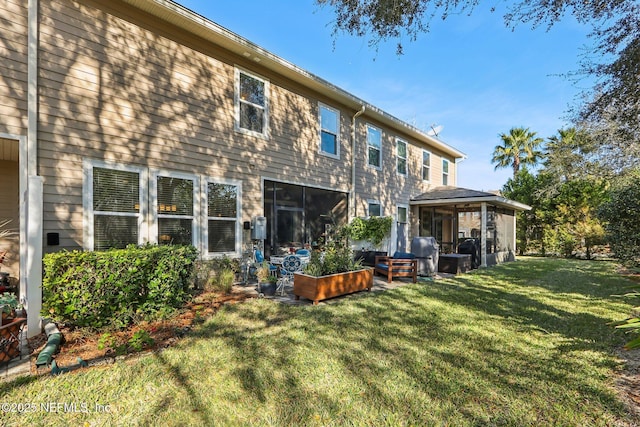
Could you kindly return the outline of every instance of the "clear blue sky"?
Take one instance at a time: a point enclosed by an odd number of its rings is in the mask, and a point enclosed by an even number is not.
[[[491,160],[494,147],[500,143],[499,134],[517,126],[527,127],[545,139],[567,125],[564,114],[580,88],[561,75],[576,70],[585,46],[590,42],[586,35],[589,29],[568,18],[547,32],[545,27],[533,30],[525,24],[512,31],[504,26],[501,10],[491,14],[487,6],[477,9],[471,16],[461,15],[453,16],[444,21],[437,19],[432,22],[431,32],[422,35],[415,41],[403,40],[404,55],[396,56],[394,41],[381,45],[377,52],[368,46],[367,40],[346,35],[332,36],[332,11],[317,7],[313,0],[263,1],[177,0],[181,4],[277,55],[413,125],[426,131],[433,124],[444,126],[439,138],[467,154],[468,158],[459,164],[458,186],[479,190],[500,189],[511,175],[511,169],[494,170]]]

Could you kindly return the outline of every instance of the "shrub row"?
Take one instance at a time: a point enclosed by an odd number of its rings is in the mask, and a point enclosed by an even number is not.
[[[124,327],[138,319],[159,316],[181,306],[189,296],[197,250],[191,246],[148,246],[139,247],[131,246],[126,248],[99,252],[64,251],[48,254],[44,257],[43,300],[43,316],[77,326],[99,329],[107,326]]]

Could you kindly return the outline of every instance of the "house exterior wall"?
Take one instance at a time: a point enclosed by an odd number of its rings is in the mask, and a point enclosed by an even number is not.
[[[455,182],[455,160],[434,148],[420,143],[399,131],[387,128],[366,118],[358,119],[356,127],[356,183],[355,187],[356,195],[356,216],[366,216],[368,201],[378,201],[381,205],[383,216],[395,215],[398,204],[408,204],[411,197],[424,193],[431,188],[443,185],[442,180],[442,158],[450,160],[449,185]],[[368,124],[382,130],[382,165],[379,169],[368,165],[368,157],[367,128]],[[398,139],[407,142],[407,174],[403,175],[397,172],[397,153],[396,148]],[[424,150],[430,152],[430,180],[422,180],[422,163]],[[414,211],[409,209],[409,224]]]
[[[2,21],[2,31],[0,31],[0,81],[0,134],[21,135],[26,134],[27,115],[27,2],[23,0],[6,0],[0,3],[0,16],[11,18]]]
[[[39,2],[38,137],[38,173],[43,179],[43,234],[59,233],[60,245],[44,247],[46,252],[87,247],[86,194],[86,163],[139,168],[150,176],[159,171],[194,176],[201,180],[212,178],[241,182],[241,223],[263,213],[262,183],[267,179],[346,192],[350,190],[352,161],[355,154],[356,182],[355,187],[356,215],[365,216],[368,200],[381,202],[383,216],[395,214],[398,204],[408,204],[410,197],[442,184],[442,152],[417,142],[401,131],[377,123],[365,114],[356,119],[356,153],[351,152],[352,118],[356,111],[290,79],[270,71],[251,59],[235,54],[120,1],[90,0],[79,2],[68,0]],[[26,132],[27,9],[24,1],[8,0],[0,4],[0,13],[16,18],[3,23],[0,48],[8,59],[0,64],[0,133],[22,134]],[[235,130],[236,82],[238,69],[267,82],[268,136],[260,137]],[[320,103],[339,111],[339,158],[319,153],[320,134],[319,113]],[[377,127],[382,131],[382,168],[376,169],[367,166],[367,123]],[[396,137],[407,142],[407,176],[398,175],[396,168]],[[431,152],[431,180],[422,180],[422,149]],[[455,183],[455,159],[450,158],[449,184]],[[158,239],[149,231],[148,240]]]

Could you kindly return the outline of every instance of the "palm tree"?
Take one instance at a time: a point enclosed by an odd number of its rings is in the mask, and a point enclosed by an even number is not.
[[[520,169],[521,165],[536,165],[542,156],[542,152],[537,149],[544,140],[536,136],[536,132],[532,132],[527,128],[518,127],[510,130],[508,134],[503,133],[499,135],[504,145],[499,145],[495,147],[492,159],[492,163],[496,164],[495,169],[513,167],[514,178]]]
[[[589,161],[589,157],[594,151],[594,141],[587,133],[574,127],[564,129],[559,129],[557,134],[548,138],[544,165],[547,170],[562,181],[567,181],[581,174],[586,174],[588,170],[593,169],[586,166]]]

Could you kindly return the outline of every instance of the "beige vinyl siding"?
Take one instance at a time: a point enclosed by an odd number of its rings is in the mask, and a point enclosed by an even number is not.
[[[0,34],[0,86],[0,133],[16,135],[26,135],[27,98],[27,2],[23,0],[6,0],[0,3],[0,16],[5,17]]]
[[[365,117],[358,120],[356,127],[356,216],[362,216],[366,214],[367,200],[375,200],[380,201],[384,217],[396,213],[397,204],[408,204],[411,198],[427,191],[431,188],[442,185],[442,163],[443,153],[433,147],[417,143],[409,137],[370,121]],[[382,130],[382,169],[380,170],[367,166],[367,152],[366,131],[368,123]],[[406,176],[397,174],[396,165],[396,149],[395,142],[398,137],[407,142],[407,166],[408,172]],[[424,148],[431,153],[431,182],[422,181],[422,152]],[[455,159],[445,157],[450,161],[449,170],[449,186],[455,181]]]
[[[195,174],[206,177],[242,180],[243,220],[262,213],[261,178],[284,180],[296,183],[348,191],[350,178],[349,137],[341,137],[341,160],[330,159],[317,153],[319,127],[317,105],[320,95],[268,73],[263,74],[258,66],[187,35],[179,33],[168,38],[128,21],[136,21],[150,28],[161,25],[145,21],[144,15],[119,2],[105,2],[106,7],[115,7],[126,20],[93,7],[100,2],[75,3],[67,0],[41,2],[40,47],[40,74],[39,172],[44,178],[44,232],[60,232],[61,245],[45,251],[82,247],[82,163],[84,159],[106,160],[123,164]],[[269,106],[270,139],[254,137],[234,131],[234,73],[236,65],[270,81]],[[341,112],[341,131],[349,136],[349,113]]]

